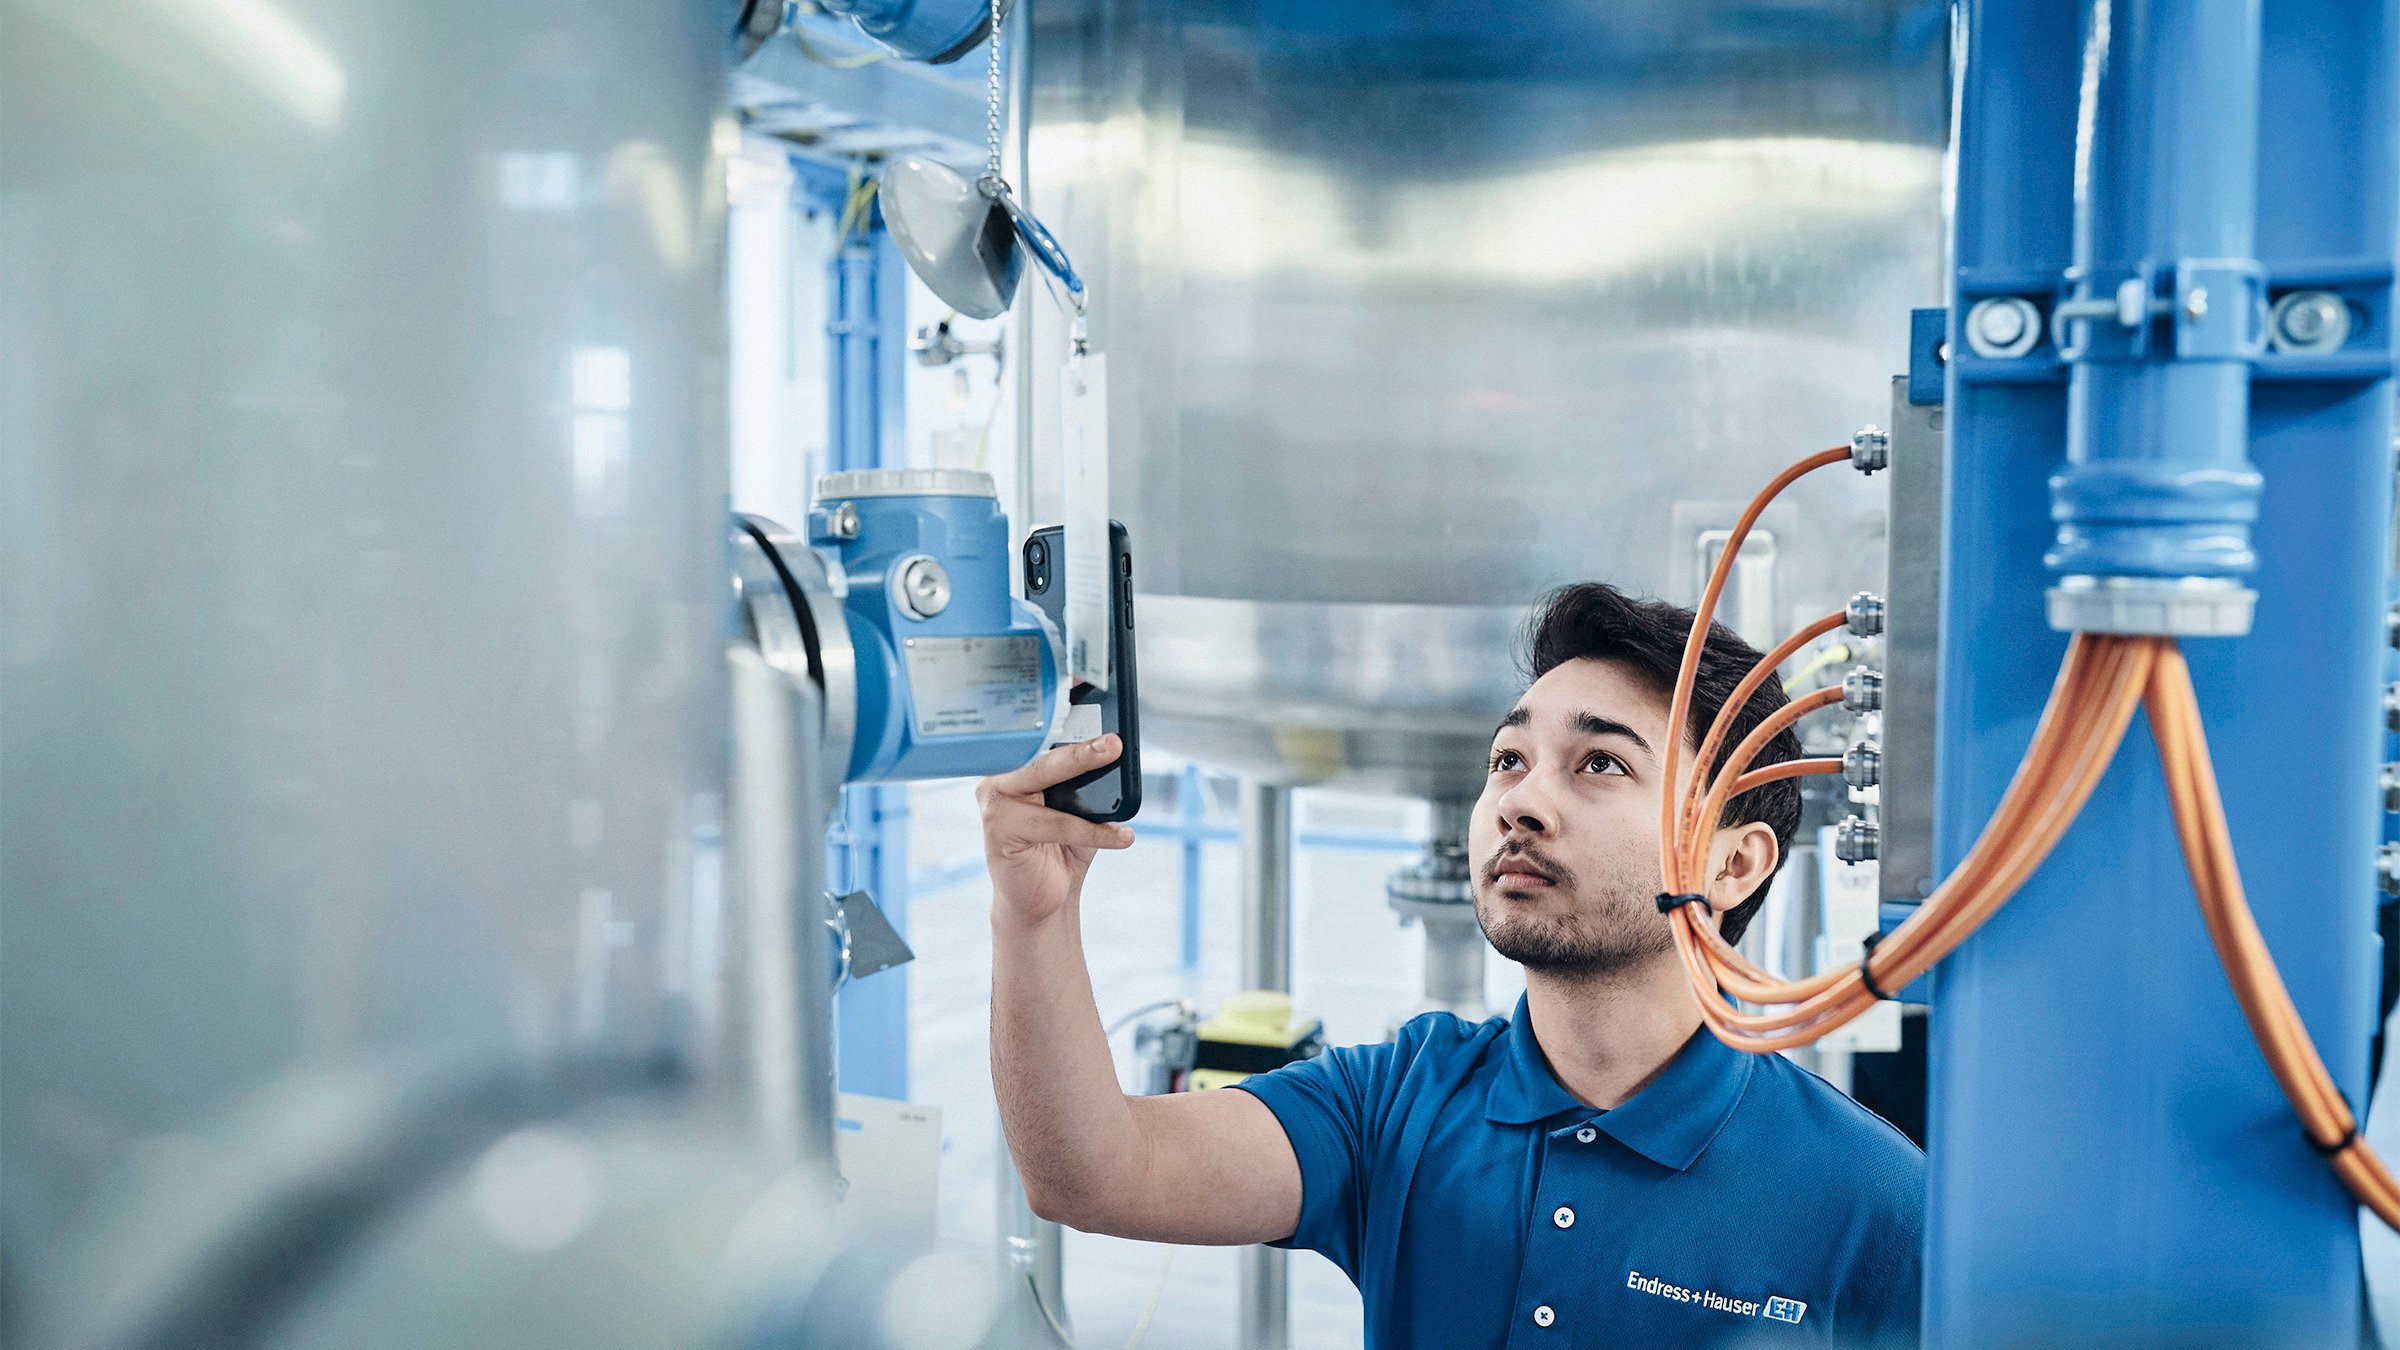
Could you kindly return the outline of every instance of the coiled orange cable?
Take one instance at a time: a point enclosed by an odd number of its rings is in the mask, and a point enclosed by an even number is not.
[[[1670,913],[1671,931],[1711,1033],[1739,1049],[1762,1053],[1810,1043],[1874,1007],[1877,990],[1900,989],[1946,957],[2007,901],[2055,847],[2113,761],[2138,705],[2149,713],[2181,845],[2208,931],[2254,1038],[2309,1140],[2352,1194],[2388,1225],[2400,1230],[2400,1180],[2359,1134],[2360,1122],[2331,1079],[2277,970],[2244,895],[2187,663],[2168,638],[2077,635],[2071,642],[2031,744],[1981,836],[1931,896],[1863,961],[1799,981],[1783,981],[1756,967],[1724,940],[1702,905],[1687,903]],[[1819,620],[1763,657],[1728,700],[1696,754],[1689,785],[1676,780],[1700,652],[1733,558],[1765,505],[1800,476],[1848,456],[1828,449],[1787,468],[1752,501],[1724,546],[1695,616],[1671,703],[1661,807],[1661,873],[1669,894],[1696,894],[1705,874],[1709,841],[1730,799],[1768,782],[1841,768],[1837,759],[1802,759],[1750,771],[1749,762],[1779,730],[1840,697],[1831,689],[1797,699],[1766,718],[1718,767],[1714,761],[1735,714],[1778,665],[1841,622],[1839,613]],[[1732,1007],[1727,996],[1785,1011],[1753,1014]]]

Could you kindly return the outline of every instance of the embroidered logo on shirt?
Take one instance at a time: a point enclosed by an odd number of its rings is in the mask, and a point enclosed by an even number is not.
[[[1749,1317],[1763,1316],[1771,1320],[1797,1324],[1802,1320],[1807,1306],[1805,1302],[1777,1296],[1768,1299],[1763,1307],[1756,1301],[1727,1297],[1712,1290],[1684,1288],[1634,1271],[1629,1271],[1627,1287],[1639,1292],[1727,1314]]]

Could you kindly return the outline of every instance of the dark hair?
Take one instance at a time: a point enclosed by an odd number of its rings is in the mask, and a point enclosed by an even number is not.
[[[1530,681],[1571,660],[1593,659],[1617,663],[1643,680],[1665,700],[1671,699],[1694,617],[1693,611],[1658,601],[1635,599],[1607,584],[1590,582],[1561,587],[1542,599],[1524,630],[1524,661]],[[1720,931],[1728,941],[1738,941],[1764,900],[1769,885],[1787,858],[1802,814],[1802,796],[1796,780],[1785,779],[1746,792],[1728,802],[1719,827],[1754,822],[1768,824],[1777,839],[1779,857],[1768,878],[1723,917]],[[1685,755],[1694,753],[1737,686],[1763,655],[1723,626],[1712,624],[1703,647],[1693,689]],[[1734,712],[1719,760],[1788,699],[1780,679],[1771,673],[1742,708]],[[1768,741],[1749,767],[1760,767],[1802,757],[1799,737],[1788,727]]]

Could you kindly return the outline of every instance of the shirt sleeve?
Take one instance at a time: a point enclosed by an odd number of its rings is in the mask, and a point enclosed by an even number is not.
[[[1302,1212],[1293,1235],[1268,1245],[1317,1251],[1358,1280],[1368,1184],[1378,1162],[1383,1125],[1415,1046],[1423,1040],[1428,1019],[1420,1018],[1404,1026],[1393,1042],[1333,1048],[1315,1058],[1246,1078],[1231,1086],[1254,1095],[1277,1116],[1298,1159],[1303,1185]]]

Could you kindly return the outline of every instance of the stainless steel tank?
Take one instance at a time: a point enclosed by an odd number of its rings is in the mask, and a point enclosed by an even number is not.
[[[713,153],[725,15],[708,3],[364,5],[342,0],[195,0],[131,7],[31,0],[0,10],[0,828],[0,1024],[7,1028],[0,1139],[0,1311],[73,1302],[72,1267],[122,1292],[128,1271],[87,1246],[94,1215],[111,1199],[162,1206],[143,1236],[152,1256],[269,1183],[207,1141],[227,1111],[267,1111],[253,1145],[358,1132],[411,1083],[518,1065],[618,1061],[689,1048],[721,1020],[728,925],[714,861],[726,776],[726,568],[721,186]],[[214,1193],[219,1211],[167,1204]]]
[[[1111,360],[1114,506],[1135,539],[1148,736],[1236,771],[1292,782],[1347,782],[1442,798],[1472,797],[1493,723],[1519,686],[1511,645],[1526,606],[1547,587],[1588,577],[1686,602],[1740,504],[1777,468],[1884,418],[1890,374],[1905,367],[1909,309],[1938,295],[1947,7],[1917,0],[1296,4],[1049,0],[1034,15],[1028,175],[1032,202],[1067,242],[1092,289],[1091,334]],[[1740,567],[1725,617],[1768,639],[1880,578],[1881,490],[1847,471],[1825,471],[1787,496]],[[1036,504],[1054,503],[1056,319],[1032,305]]]

